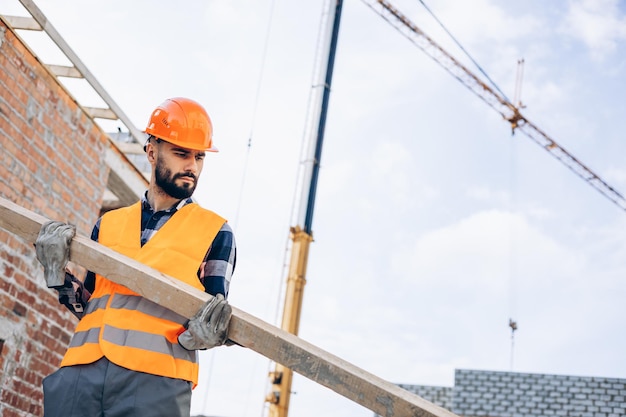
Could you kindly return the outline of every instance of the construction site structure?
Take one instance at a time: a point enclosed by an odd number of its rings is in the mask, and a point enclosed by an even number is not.
[[[626,417],[626,409],[623,396],[626,392],[626,379],[611,377],[551,374],[464,369],[456,369],[454,373],[454,386],[444,386],[399,384],[401,387],[460,416],[485,416],[502,417],[509,416],[542,417],[558,416],[579,417],[587,416],[602,417]]]

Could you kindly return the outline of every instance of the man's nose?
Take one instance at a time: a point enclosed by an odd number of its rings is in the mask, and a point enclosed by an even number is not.
[[[197,176],[197,175],[199,168],[199,164],[198,160],[194,157],[190,157],[192,158],[189,158],[184,167],[185,168],[185,172],[190,172]]]

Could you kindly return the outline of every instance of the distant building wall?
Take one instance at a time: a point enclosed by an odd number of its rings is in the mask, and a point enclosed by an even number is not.
[[[108,169],[103,158],[109,145],[107,137],[58,82],[21,42],[4,22],[0,20],[0,196],[50,219],[68,221],[76,225],[78,233],[88,236],[99,213],[108,176]],[[41,386],[43,378],[57,368],[75,327],[77,320],[58,304],[55,292],[45,287],[42,268],[35,257],[34,246],[0,228],[0,417],[43,416]]]
[[[626,379],[524,373],[460,370],[456,370],[453,400],[453,412],[465,416],[529,417],[552,416],[585,417],[617,417],[626,415]]]
[[[412,392],[434,404],[449,410],[453,408],[452,398],[453,388],[449,387],[433,386],[415,385],[399,384],[400,387]]]
[[[418,395],[428,401],[447,409],[460,416],[467,417],[541,417],[545,416],[556,417],[619,417],[626,416],[626,379],[506,372],[470,370],[455,370],[455,387],[439,387],[415,385],[401,385],[399,386]]]

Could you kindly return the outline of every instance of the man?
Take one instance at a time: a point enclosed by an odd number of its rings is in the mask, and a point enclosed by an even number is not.
[[[80,320],[59,370],[44,379],[44,417],[98,416],[102,417],[157,416],[170,417],[189,416],[192,389],[198,382],[197,350],[226,344],[231,308],[226,299],[236,260],[236,248],[232,230],[222,217],[202,208],[191,199],[203,167],[206,152],[217,152],[212,143],[212,123],[204,108],[195,101],[184,98],[171,98],[154,109],[145,132],[149,135],[144,148],[152,169],[149,187],[141,201],[131,206],[105,213],[94,226],[92,239],[138,261],[213,295],[210,301],[189,321],[183,317],[142,297],[128,289],[90,271],[84,278],[68,261],[69,247],[74,230],[72,226],[59,222],[49,222],[42,226],[36,245],[37,257],[43,265],[48,286],[59,290],[59,298]]]

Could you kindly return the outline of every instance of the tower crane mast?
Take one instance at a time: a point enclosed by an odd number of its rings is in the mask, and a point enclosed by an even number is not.
[[[298,334],[304,289],[306,282],[306,272],[310,244],[313,240],[312,223],[325,127],[338,35],[343,0],[327,0],[321,28],[315,65],[314,84],[312,88],[305,132],[302,163],[298,178],[298,187],[300,191],[300,201],[295,226],[290,227],[291,245],[291,254],[284,300],[281,328],[289,333]],[[269,375],[272,386],[266,400],[269,404],[269,417],[288,417],[293,371],[282,364],[276,363],[275,368]]]
[[[543,131],[521,114],[519,108],[482,81],[451,55],[429,37],[418,27],[386,0],[361,0],[430,57],[492,108],[501,114],[503,118],[510,123],[513,131],[519,130],[532,140],[542,147],[577,175],[626,212],[626,198],[604,180],[551,138]]]

